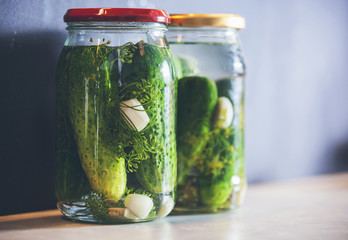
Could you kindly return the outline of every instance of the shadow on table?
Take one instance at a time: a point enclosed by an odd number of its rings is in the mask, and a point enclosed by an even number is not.
[[[91,227],[92,226],[105,226],[110,224],[105,224],[83,223],[70,220],[60,215],[55,216],[35,217],[27,217],[23,219],[14,219],[4,220],[0,221],[0,231],[12,230],[44,229],[61,228]],[[118,224],[113,225],[138,225],[138,227],[143,226],[150,225],[154,226],[166,224],[173,225],[180,225],[184,226],[192,222],[199,222],[200,224],[212,222],[216,221],[220,221],[230,216],[231,212],[225,212],[227,213],[209,214],[185,215],[180,215],[171,215],[163,219],[151,222],[138,223]]]
[[[75,227],[79,227],[90,226],[89,224],[85,224],[75,223],[74,222],[65,220],[63,216],[48,216],[46,217],[42,217],[38,218],[36,217],[23,219],[4,221],[0,222],[0,231],[13,230],[39,229],[46,228],[55,228],[70,227],[68,228]]]
[[[170,215],[165,218],[168,223],[173,224],[181,224],[186,222],[190,222],[194,221],[195,222],[202,222],[200,223],[206,222],[210,222],[218,220],[222,220],[228,218],[232,216],[236,216],[238,210],[231,210],[222,212],[214,213],[188,213],[173,211]]]

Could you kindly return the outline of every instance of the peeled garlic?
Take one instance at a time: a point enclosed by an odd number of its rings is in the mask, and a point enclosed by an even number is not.
[[[218,100],[218,104],[217,102],[215,113],[216,113],[215,118],[216,116],[216,127],[221,128],[226,128],[230,126],[232,122],[234,114],[234,111],[233,106],[230,100],[226,97],[219,97]]]
[[[137,131],[141,131],[142,130],[146,127],[150,120],[146,112],[140,102],[136,99],[129,99],[131,100],[122,101],[120,105],[120,109],[125,114],[124,119],[129,126],[133,128],[135,127]]]
[[[126,208],[125,211],[124,215],[126,218],[135,220],[136,219],[140,219],[138,217],[133,214],[130,210]]]
[[[163,199],[163,205],[161,206],[160,207],[157,215],[160,217],[164,217],[168,215],[172,210],[174,206],[174,199],[173,201],[172,197],[168,196]]]
[[[141,219],[143,219],[147,217],[153,207],[153,202],[151,198],[145,195],[137,194],[129,194],[125,199],[124,203],[127,209],[137,217]]]

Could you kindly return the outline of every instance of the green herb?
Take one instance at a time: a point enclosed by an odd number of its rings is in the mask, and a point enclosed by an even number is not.
[[[86,208],[90,211],[90,214],[99,220],[104,221],[108,219],[110,217],[108,209],[109,209],[105,196],[102,195],[94,192],[91,192],[90,194],[83,198],[83,200],[85,203]]]
[[[125,197],[130,194],[139,194],[147,196],[151,198],[153,197],[153,194],[146,190],[139,188],[135,189],[137,188],[127,187],[127,189],[126,189],[124,197]]]
[[[129,127],[125,118],[128,117],[121,113],[120,118],[116,118],[115,121],[117,125],[121,126],[118,133],[118,137],[120,140],[119,146],[120,146],[118,154],[126,159],[127,172],[136,172],[141,161],[143,161],[149,158],[151,154],[159,154],[164,151],[160,141],[156,136],[147,134],[147,130],[153,128],[157,128],[156,123],[159,123],[155,117],[158,112],[159,108],[163,108],[160,105],[161,98],[163,98],[161,91],[163,91],[164,83],[160,82],[156,85],[152,82],[144,79],[140,79],[139,82],[129,84],[120,90],[121,98],[120,96],[120,101],[137,98],[144,108],[150,119],[150,123],[143,131],[139,132],[135,130],[135,127]],[[128,151],[123,150],[126,147]]]
[[[150,123],[142,132],[147,139],[142,142],[135,144],[133,149],[134,153],[130,158],[141,162],[138,166],[136,173],[138,180],[144,188],[155,193],[166,193],[170,192],[174,189],[176,178],[176,153],[175,134],[172,129],[175,129],[175,119],[171,116],[175,115],[174,97],[176,88],[174,80],[172,81],[174,72],[170,63],[171,58],[168,49],[154,46],[141,41],[136,44],[137,49],[134,52],[132,63],[122,65],[121,80],[128,93],[124,96],[128,99],[137,98],[143,106],[150,119]],[[165,125],[166,121],[168,121],[169,125]],[[143,91],[139,91],[142,87]]]
[[[208,141],[196,166],[200,173],[198,179],[200,198],[202,204],[213,207],[218,207],[226,202],[232,193],[233,189],[233,186],[231,182],[231,178],[234,172],[234,166],[233,157],[235,150],[233,145],[234,141],[234,132],[232,128],[223,128],[221,129],[215,129],[210,132]]]

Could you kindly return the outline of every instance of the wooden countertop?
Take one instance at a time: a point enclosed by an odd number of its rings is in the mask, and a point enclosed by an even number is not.
[[[332,240],[348,240],[348,172],[343,174],[323,175],[315,177],[286,181],[250,185],[247,194],[245,205],[237,211],[218,214],[190,215],[182,216],[171,216],[158,221],[133,224],[107,225],[82,224],[65,220],[57,210],[53,210],[4,216],[0,216],[0,240],[24,239],[47,240],[63,239],[86,240],[97,240],[102,239],[125,240],[139,239],[143,240],[174,239],[186,240],[223,239],[250,240],[254,239],[277,240],[297,239],[302,240]]]

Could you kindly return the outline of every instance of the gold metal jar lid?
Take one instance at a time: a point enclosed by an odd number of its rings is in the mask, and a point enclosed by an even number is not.
[[[225,27],[239,29],[245,29],[245,19],[239,15],[231,14],[170,14],[171,22],[170,26],[196,27]]]

